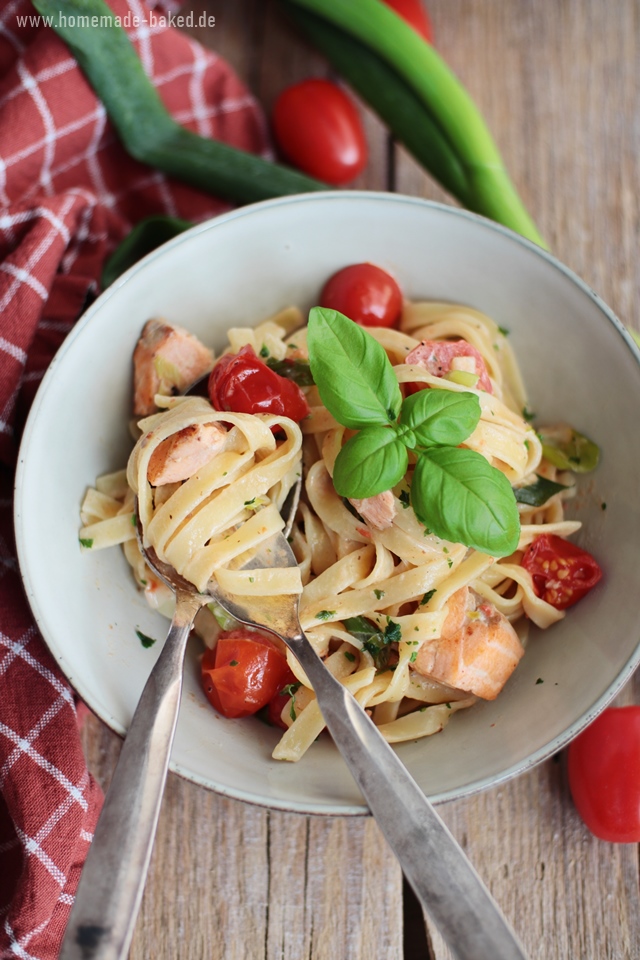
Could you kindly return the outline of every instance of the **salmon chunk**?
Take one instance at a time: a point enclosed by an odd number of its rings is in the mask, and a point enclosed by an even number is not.
[[[169,325],[163,321],[154,319],[146,322],[133,354],[134,372],[134,413],[138,416],[147,416],[155,411],[155,394],[170,395],[183,392],[189,385],[209,371],[213,367],[214,354],[194,336],[181,327]]]
[[[478,388],[490,393],[494,392],[492,386],[484,359],[479,351],[464,339],[454,341],[434,341],[424,340],[409,352],[405,358],[405,363],[422,367],[435,377],[443,377],[456,370],[478,375]]]
[[[415,670],[422,675],[489,700],[495,699],[522,657],[524,650],[515,631],[507,619],[490,603],[484,601],[471,589],[466,586],[452,595],[447,604],[448,612],[440,638],[420,646],[415,664]]]
[[[350,499],[349,501],[364,520],[372,527],[377,530],[383,530],[392,526],[396,513],[395,501],[392,491],[388,490],[374,496],[362,499]]]
[[[155,486],[178,482],[189,478],[218,454],[224,446],[227,431],[217,423],[189,425],[160,443],[151,456],[148,469],[148,481]]]

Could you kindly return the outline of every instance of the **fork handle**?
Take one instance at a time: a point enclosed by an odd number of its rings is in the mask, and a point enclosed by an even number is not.
[[[327,726],[373,814],[424,909],[431,917],[453,953],[460,960],[526,960],[526,954],[493,898],[459,845],[418,785],[351,693],[331,675],[304,636],[300,635],[287,641],[313,686]]]
[[[156,830],[171,749],[179,711],[185,647],[193,621],[202,601],[197,595],[177,594],[175,613],[163,649],[148,679],[130,725],[95,831],[82,873],[62,946],[59,960],[120,960],[127,956],[142,895]]]

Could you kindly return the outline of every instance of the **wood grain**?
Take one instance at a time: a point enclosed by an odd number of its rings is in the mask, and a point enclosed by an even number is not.
[[[626,323],[640,330],[639,290],[640,188],[640,4],[635,0],[557,0],[541,4],[515,0],[429,0],[437,47],[470,91],[488,121],[515,182],[553,252],[592,285]],[[373,821],[311,818],[268,811],[225,799],[170,775],[147,889],[131,952],[132,960],[258,960],[409,960],[425,954],[408,937],[403,947],[401,874]],[[439,809],[518,931],[532,960],[586,958],[633,960],[640,956],[640,922],[637,846],[605,844],[592,838],[575,813],[568,793],[564,757],[553,758],[515,781]],[[268,110],[281,88],[308,75],[330,75],[326,64],[287,27],[271,3],[258,0],[194,0],[186,8],[215,14],[216,28],[191,32],[230,61]],[[371,152],[369,167],[355,186],[398,191],[452,202],[400,147],[393,146],[379,120],[364,111]],[[85,728],[85,743],[91,767],[106,784],[119,752],[119,740],[92,717]],[[447,960],[452,955],[429,924],[432,960]],[[618,700],[639,702],[638,680]]]

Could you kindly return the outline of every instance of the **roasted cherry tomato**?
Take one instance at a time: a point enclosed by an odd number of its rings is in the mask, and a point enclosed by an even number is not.
[[[272,641],[253,631],[241,628],[220,633],[215,649],[205,651],[201,667],[201,676],[204,692],[214,708],[226,718],[238,718],[252,715],[266,705],[283,688],[290,673],[286,658]]]
[[[433,32],[431,23],[425,8],[420,0],[382,0],[430,43],[433,43]]]
[[[625,843],[640,842],[640,705],[607,709],[568,746],[568,771],[570,788],[576,808],[587,826],[596,837],[607,841]]]
[[[363,326],[393,327],[400,319],[403,303],[402,293],[395,279],[382,269],[370,263],[362,263],[348,266],[335,273],[325,284],[320,297],[320,305],[338,311]]]
[[[602,572],[596,560],[586,551],[572,543],[556,535],[541,534],[527,548],[522,559],[522,566],[531,574],[536,595],[559,610],[570,607],[583,597],[598,583],[602,576]]]
[[[210,400],[215,410],[248,413],[261,413],[285,416],[298,422],[309,414],[309,407],[304,394],[298,385],[272,370],[258,358],[251,346],[246,345],[235,355],[225,354],[216,364],[210,374],[208,386]]]
[[[267,715],[269,723],[274,726],[279,727],[285,730],[289,728],[282,718],[282,712],[290,697],[288,688],[290,684],[296,684],[296,677],[290,670],[288,675],[279,691],[269,702]]]
[[[325,79],[309,79],[285,89],[275,101],[272,118],[274,135],[281,151],[292,164],[308,174],[333,185],[342,185],[350,182],[360,174],[367,164],[368,152],[364,131],[356,106],[342,88]]]

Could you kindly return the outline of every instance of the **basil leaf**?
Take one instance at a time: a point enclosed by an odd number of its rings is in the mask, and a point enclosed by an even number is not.
[[[520,526],[518,512],[513,491],[506,477],[482,456],[474,451],[452,447],[433,447],[419,456],[415,468],[411,492],[411,499],[416,517],[439,537],[460,543],[496,557],[506,556],[515,550],[519,541]]]
[[[400,420],[402,427],[410,429],[420,444],[428,446],[433,445],[448,445],[457,446],[469,437],[478,424],[481,414],[479,399],[475,394],[435,389],[423,389],[405,399],[401,407]]]
[[[541,506],[547,502],[552,496],[562,490],[567,489],[567,486],[549,480],[536,474],[536,482],[528,486],[514,487],[513,491],[517,502],[536,507]]]
[[[549,428],[543,428],[538,432],[543,446],[543,454],[545,458],[559,469],[582,473],[589,472],[595,469],[598,464],[600,452],[598,446],[586,437],[568,425],[564,424]]]
[[[266,361],[268,367],[281,376],[292,381],[300,386],[311,386],[315,382],[308,362],[296,359],[288,359],[278,360],[271,357]]]
[[[408,456],[406,448],[398,439],[394,430],[388,427],[370,426],[360,431],[343,446],[336,459],[334,467],[333,481],[336,492],[342,497],[355,498],[367,498],[388,490],[401,480],[406,472],[408,465]]]
[[[382,346],[364,329],[337,311],[315,306],[309,314],[308,343],[311,370],[323,404],[340,423],[354,430],[371,424],[384,425],[396,419],[403,400],[393,368]]]

